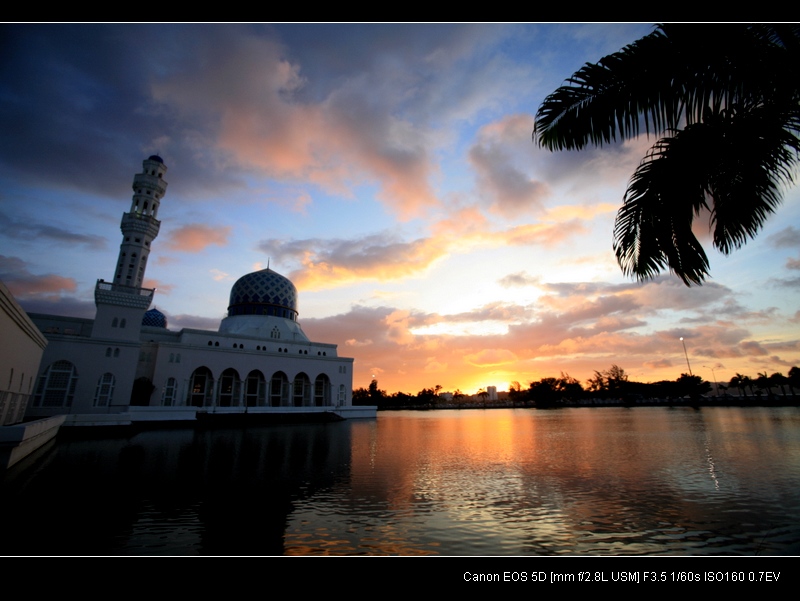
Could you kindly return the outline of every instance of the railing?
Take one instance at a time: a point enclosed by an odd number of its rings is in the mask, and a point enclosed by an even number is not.
[[[123,223],[128,222],[144,222],[148,224],[156,227],[160,226],[160,221],[154,217],[150,215],[134,212],[123,213]]]
[[[144,296],[153,296],[155,289],[142,288],[138,287],[121,284],[116,284],[99,279],[96,288],[98,290]]]

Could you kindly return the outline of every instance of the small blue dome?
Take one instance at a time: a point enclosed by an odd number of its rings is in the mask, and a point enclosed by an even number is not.
[[[142,326],[146,326],[163,328],[167,328],[167,321],[165,315],[156,309],[154,308],[147,311],[144,315],[142,321]]]
[[[163,159],[160,156],[156,155],[152,155],[147,159],[150,160],[155,161],[163,164],[164,163]]]

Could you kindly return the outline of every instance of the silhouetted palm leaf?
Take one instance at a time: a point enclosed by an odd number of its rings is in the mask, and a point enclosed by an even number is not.
[[[708,258],[692,230],[693,219],[704,209],[710,210],[714,247],[727,254],[756,235],[782,198],[782,187],[792,183],[800,149],[800,87],[800,25],[661,25],[651,34],[594,64],[586,64],[543,102],[538,111],[533,135],[540,145],[551,150],[580,149],[588,144],[601,145],[645,134],[660,136],[631,178],[614,230],[614,249],[623,272],[641,279],[650,278],[669,268],[688,285],[702,283],[708,274]]]

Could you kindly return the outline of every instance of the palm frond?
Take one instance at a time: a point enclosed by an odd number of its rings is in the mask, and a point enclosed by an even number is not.
[[[718,156],[717,169],[709,174],[709,193],[713,200],[713,207],[711,221],[714,233],[714,247],[726,254],[740,247],[758,234],[766,220],[775,210],[782,201],[784,187],[793,183],[797,168],[800,145],[797,137],[790,132],[786,122],[793,117],[774,112],[773,107],[765,106],[726,120],[714,150]]]
[[[590,144],[601,146],[645,133],[660,137],[631,177],[614,229],[614,251],[624,274],[646,280],[669,268],[688,285],[702,283],[708,275],[708,258],[692,230],[692,223],[704,207],[710,210],[714,247],[727,254],[755,236],[781,201],[784,187],[795,182],[800,151],[800,24],[704,25],[664,24],[651,34],[594,63],[587,63],[539,105],[533,133],[534,142],[551,150],[580,149]]]
[[[667,57],[664,47],[670,42],[659,30],[613,54],[603,58],[596,64],[588,63],[545,99],[537,111],[533,135],[540,145],[551,150],[580,149],[588,144],[601,145],[617,140],[637,136],[641,130],[656,133],[675,126],[680,117],[679,108],[669,92],[669,85],[664,83],[663,65],[653,64],[653,57]]]
[[[708,274],[708,259],[702,246],[692,231],[693,218],[707,205],[706,187],[702,174],[702,153],[695,154],[697,140],[691,140],[682,132],[677,132],[673,137],[663,138],[655,144],[633,175],[615,223],[613,248],[623,273],[641,280],[651,279],[667,268],[678,276],[687,285],[703,283]]]
[[[768,26],[730,25],[705,25],[701,30],[696,26],[681,24],[658,25],[657,31],[594,63],[587,63],[544,100],[537,111],[533,136],[540,146],[553,150],[580,149],[590,144],[600,145],[637,136],[642,133],[659,135],[680,125],[700,122],[748,99],[770,97],[784,89],[796,94],[797,87],[798,53],[786,51],[789,43],[775,43],[777,33]],[[780,29],[784,39],[800,42],[800,27]]]

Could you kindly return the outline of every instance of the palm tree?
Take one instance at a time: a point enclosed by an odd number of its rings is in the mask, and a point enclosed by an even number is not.
[[[800,368],[797,366],[793,366],[788,372],[788,383],[792,392],[792,396],[795,397],[795,388],[800,387]]]
[[[766,391],[767,397],[770,398],[772,397],[770,386],[770,381],[766,371],[764,372],[759,372],[757,377],[755,380],[755,384],[759,391],[759,397],[762,391]]]
[[[632,176],[616,219],[613,247],[623,273],[646,281],[668,268],[687,285],[702,284],[708,274],[708,258],[692,230],[692,221],[707,210],[715,247],[726,255],[757,235],[765,221],[783,199],[782,186],[792,183],[800,149],[800,26],[793,24],[748,24],[710,25],[659,24],[654,32],[593,64],[587,63],[544,100],[537,112],[533,139],[549,150],[581,149],[590,144],[598,146],[636,137],[642,132],[657,139]]]
[[[753,379],[748,376],[737,373],[730,381],[729,386],[738,388],[740,392],[740,398],[746,398],[746,390],[749,386],[751,397],[753,394]]]
[[[788,378],[780,372],[775,372],[769,376],[769,382],[771,387],[780,387],[782,395],[784,398],[786,395],[785,388],[785,384],[788,383]]]

